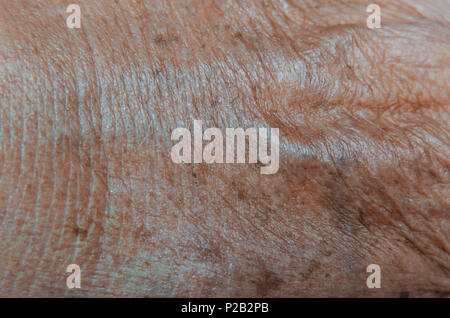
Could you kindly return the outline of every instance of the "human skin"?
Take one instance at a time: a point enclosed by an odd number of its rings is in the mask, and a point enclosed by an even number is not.
[[[0,296],[62,296],[289,297],[293,296],[362,297],[441,297],[450,294],[450,193],[449,96],[450,62],[449,1],[382,1],[381,29],[369,29],[366,25],[368,1],[77,1],[81,8],[81,29],[66,28],[66,1],[1,1],[0,6],[0,170]],[[170,160],[171,132],[178,127],[192,128],[193,119],[202,120],[204,127],[276,127],[280,129],[280,170],[274,175],[261,175],[259,164],[175,164]],[[76,262],[81,268],[81,289],[66,288],[66,266]],[[382,276],[380,289],[366,288],[368,264],[379,264]]]

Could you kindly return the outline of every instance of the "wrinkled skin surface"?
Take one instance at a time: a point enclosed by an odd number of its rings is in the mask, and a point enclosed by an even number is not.
[[[450,295],[450,199],[449,90],[450,64],[449,0],[381,2],[382,29],[370,30],[366,25],[368,1],[279,1],[80,1],[82,28],[71,30],[66,27],[66,1],[1,1],[0,6],[0,121],[0,296],[179,296],[266,297],[293,296],[440,297]],[[259,164],[174,164],[170,159],[172,129],[191,126],[194,119],[202,119],[205,127],[278,127],[280,131],[280,170],[274,175],[261,175]],[[81,265],[82,289],[69,290],[66,286],[66,265],[73,263]],[[381,289],[366,288],[366,266],[373,263],[382,266]]]

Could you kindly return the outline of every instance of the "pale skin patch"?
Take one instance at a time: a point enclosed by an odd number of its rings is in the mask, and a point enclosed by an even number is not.
[[[291,1],[203,2],[170,1],[144,2],[81,1],[82,27],[71,31],[65,26],[65,2],[53,1],[54,5],[0,2],[0,36],[2,41],[0,71],[2,75],[0,211],[0,279],[0,295],[11,296],[363,296],[443,296],[450,290],[449,265],[449,137],[448,114],[449,44],[446,17],[440,14],[446,2],[383,1],[381,30],[366,29],[365,2],[317,1],[317,8]],[[275,175],[262,176],[258,164],[239,165],[225,164],[174,165],[170,158],[170,133],[174,128],[191,124],[194,118],[203,120],[206,127],[280,127],[280,169]],[[82,267],[82,288],[76,292],[65,289],[64,269],[73,262]],[[378,263],[383,271],[382,289],[368,290],[366,286],[366,265]]]

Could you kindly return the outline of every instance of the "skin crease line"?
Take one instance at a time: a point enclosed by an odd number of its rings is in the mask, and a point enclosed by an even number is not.
[[[442,297],[450,294],[450,168],[449,118],[450,42],[448,1],[382,1],[382,28],[370,30],[366,25],[366,1],[158,1],[80,1],[81,29],[67,29],[65,1],[32,2],[20,0],[0,2],[0,296],[28,297]],[[193,134],[196,119],[206,128],[219,128],[225,141],[226,128],[279,128],[279,166],[274,174],[262,174],[263,162],[239,164],[175,163],[171,158],[172,132],[181,126]],[[65,268],[70,264],[81,266],[81,288],[67,289]],[[368,264],[381,265],[382,288],[367,289]]]

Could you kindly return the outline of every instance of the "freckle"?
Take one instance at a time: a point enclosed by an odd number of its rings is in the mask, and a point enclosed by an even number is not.
[[[76,236],[80,238],[81,241],[85,240],[87,236],[87,230],[85,229],[80,228],[79,226],[75,226],[73,229],[73,231],[76,235]]]
[[[159,46],[163,48],[165,48],[170,44],[178,41],[178,37],[176,36],[166,35],[168,36],[164,36],[161,34],[157,34],[153,39],[154,42]]]
[[[220,245],[217,244],[213,242],[209,243],[209,247],[205,248],[200,251],[200,256],[202,260],[215,263],[223,261],[223,257]]]
[[[262,297],[264,297],[272,291],[278,289],[283,282],[275,273],[269,270],[264,269],[261,276],[257,282],[256,281],[257,296]]]
[[[243,37],[241,32],[235,32],[233,35],[233,36],[235,39],[239,39],[239,40],[243,38],[241,37]]]

